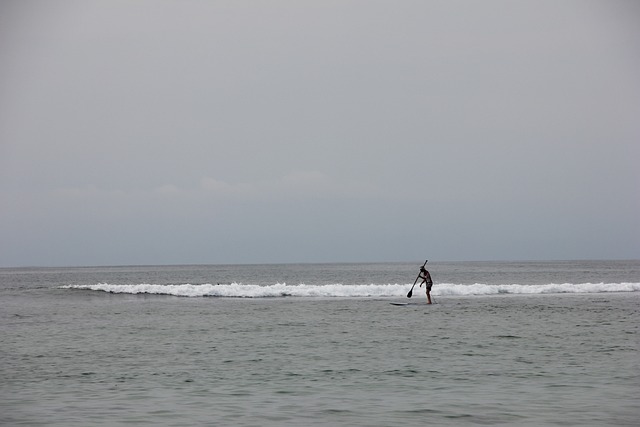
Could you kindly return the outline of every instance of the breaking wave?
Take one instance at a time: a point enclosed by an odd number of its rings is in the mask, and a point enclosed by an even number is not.
[[[289,285],[282,283],[264,286],[238,283],[224,284],[172,284],[168,285],[146,284],[116,284],[101,283],[92,285],[62,285],[61,289],[87,290],[121,294],[145,294],[168,295],[186,297],[266,298],[289,297],[342,297],[394,297],[406,295],[412,285],[386,284],[356,285],[330,284],[326,285]],[[600,283],[527,285],[513,284],[507,285],[471,284],[444,284],[433,285],[432,296],[460,296],[514,294],[551,294],[576,293],[640,292],[640,283]],[[425,292],[417,286],[413,291],[414,295],[419,295]]]

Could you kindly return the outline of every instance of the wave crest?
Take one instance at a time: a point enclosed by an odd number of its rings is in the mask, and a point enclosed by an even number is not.
[[[283,282],[265,286],[236,283],[226,284],[171,284],[167,285],[147,284],[117,284],[99,283],[92,285],[62,285],[61,289],[87,290],[126,294],[151,294],[187,297],[269,298],[286,297],[390,297],[405,296],[412,285],[386,284],[356,285],[331,284],[325,285],[288,285]],[[626,292],[640,292],[640,283],[600,283],[527,285],[513,284],[509,285],[469,284],[444,284],[433,285],[432,296],[457,296],[517,294],[593,293]],[[414,294],[421,294],[422,289],[414,288]]]

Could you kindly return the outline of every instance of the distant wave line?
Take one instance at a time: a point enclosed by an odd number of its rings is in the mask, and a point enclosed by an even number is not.
[[[167,295],[186,297],[266,298],[291,297],[389,297],[405,296],[411,285],[387,284],[355,285],[330,284],[324,285],[288,285],[284,283],[263,286],[237,283],[225,284],[172,284],[168,285],[146,284],[117,284],[99,283],[92,285],[63,285],[58,288],[65,289],[87,290],[123,294],[144,294]],[[470,284],[452,284],[443,283],[433,285],[432,296],[461,296],[515,294],[609,293],[614,292],[640,292],[640,283],[585,283],[577,284],[567,283],[559,284],[529,285],[512,284],[508,285]]]

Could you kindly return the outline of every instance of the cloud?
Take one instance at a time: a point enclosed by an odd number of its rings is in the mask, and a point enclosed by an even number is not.
[[[68,186],[53,189],[45,194],[37,193],[29,193],[35,203],[44,203],[52,210],[82,209],[88,215],[95,214],[100,216],[115,214],[122,216],[122,211],[139,212],[147,208],[158,210],[172,210],[171,203],[180,203],[185,214],[193,208],[201,209],[214,206],[232,206],[236,203],[279,203],[303,200],[348,200],[377,199],[391,194],[373,186],[354,181],[340,180],[320,171],[294,170],[273,179],[257,179],[241,182],[233,182],[209,176],[205,176],[190,186],[181,186],[169,183],[146,189],[136,189],[130,188],[108,189],[91,184],[84,186]],[[23,199],[30,196],[22,195]]]
[[[309,171],[295,170],[274,179],[267,179],[233,183],[210,177],[203,177],[200,183],[200,188],[205,196],[222,198],[250,200],[279,200],[291,198],[343,198],[380,197],[380,190],[356,181],[340,180],[322,172],[313,170]]]
[[[171,184],[168,184],[157,187],[152,192],[158,195],[166,195],[170,196],[180,194],[181,191],[179,187],[175,185]]]

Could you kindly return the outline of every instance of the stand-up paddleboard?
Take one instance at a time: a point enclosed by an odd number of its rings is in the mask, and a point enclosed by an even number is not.
[[[421,306],[428,305],[425,303],[413,303],[395,302],[390,302],[391,305],[398,306]]]

